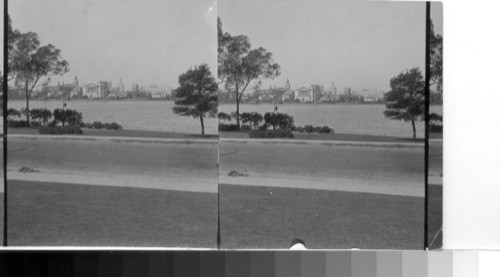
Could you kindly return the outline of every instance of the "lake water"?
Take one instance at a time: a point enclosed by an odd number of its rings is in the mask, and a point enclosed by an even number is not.
[[[326,125],[334,129],[336,133],[355,134],[362,134],[392,136],[412,137],[412,131],[411,123],[397,120],[391,120],[384,117],[385,105],[381,104],[365,105],[321,104],[283,104],[278,106],[278,112],[290,114],[294,117],[295,125],[298,126],[308,125],[322,126]],[[258,112],[262,114],[273,111],[273,104],[244,104],[240,106],[240,112]],[[228,113],[235,111],[235,105],[225,104],[220,104],[218,110]],[[419,121],[416,125],[417,129],[417,137],[424,138],[424,123]]]
[[[195,119],[191,117],[181,116],[174,114],[172,110],[174,103],[171,101],[87,101],[67,101],[67,109],[73,109],[82,113],[84,122],[91,122],[95,121],[108,122],[116,122],[122,125],[124,129],[174,132],[191,133],[201,133],[201,128],[199,118]],[[46,108],[52,111],[57,108],[62,108],[62,101],[30,101],[30,108]],[[209,119],[205,117],[205,134],[217,134],[217,119],[213,118]],[[21,109],[25,107],[25,101],[8,101],[9,108]]]
[[[385,118],[383,114],[386,105],[358,105],[304,104],[283,104],[278,106],[278,111],[292,115],[297,126],[302,126],[307,124],[319,126],[330,125],[337,133],[378,135],[412,137],[411,123]],[[173,101],[67,101],[67,108],[82,112],[84,122],[100,121],[105,122],[119,122],[125,129],[191,133],[200,133],[201,131],[199,119],[175,115],[172,111]],[[239,106],[241,112],[258,112],[262,114],[273,111],[273,104],[243,104]],[[30,101],[30,108],[46,108],[52,110],[62,107],[62,101]],[[205,119],[205,133],[212,134],[217,134],[217,119]],[[235,104],[220,104],[218,110],[228,113],[235,111]],[[21,109],[25,107],[25,101],[8,101],[9,108]],[[424,138],[424,126],[423,122],[417,122],[417,137]],[[442,106],[432,106],[431,110],[442,114]]]

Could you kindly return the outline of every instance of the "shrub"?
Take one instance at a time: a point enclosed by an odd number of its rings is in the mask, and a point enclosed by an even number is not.
[[[248,123],[252,124],[255,129],[263,119],[263,116],[260,114],[256,112],[249,113],[245,112],[246,113],[242,113],[240,116],[242,123]]]
[[[443,125],[429,125],[429,132],[440,133],[444,132],[443,131]]]
[[[228,114],[223,112],[219,112],[218,115],[218,120],[223,121],[231,121],[232,118],[231,115]]]
[[[107,123],[103,123],[99,121],[95,121],[92,123],[83,123],[82,126],[89,129],[100,129],[117,130],[121,130],[123,129],[122,126],[115,122]]]
[[[219,131],[222,131],[229,132],[234,131],[240,131],[240,130],[237,125],[238,124],[220,124],[218,125]]]
[[[268,127],[268,125],[266,124],[264,124],[258,127],[259,132],[260,131],[266,131]]]
[[[90,128],[96,129],[100,129],[104,128],[104,124],[99,121],[94,121],[90,126]]]
[[[18,110],[11,108],[7,110],[7,119],[9,120],[13,120],[14,117],[19,117],[21,116],[21,112]]]
[[[294,121],[293,117],[287,114],[279,113],[271,113],[267,112],[264,116],[265,125],[272,126],[274,131],[278,127],[279,129],[288,130],[293,130],[294,128]]]
[[[47,125],[47,123],[52,116],[52,112],[50,110],[43,108],[41,109],[32,109],[30,112],[30,116],[33,121],[38,121],[39,124]]]
[[[109,123],[106,127],[106,129],[113,130],[121,130],[123,129],[122,126],[115,122],[113,122]]]
[[[242,130],[240,131],[247,131],[251,130],[251,126],[249,125],[241,125],[240,129]]]
[[[331,129],[331,128],[327,126],[322,126],[324,127],[318,127],[318,132],[321,133],[333,133],[333,129]]]
[[[303,129],[304,129],[304,132],[309,133],[311,133],[315,131],[315,127],[311,125],[305,125]]]
[[[277,130],[264,130],[266,131],[258,130],[250,130],[249,133],[249,137],[252,138],[294,138],[293,134],[291,130],[284,130],[281,129]]]
[[[32,126],[25,120],[8,120],[8,127],[11,128],[27,128]]]
[[[72,134],[81,134],[83,133],[80,127],[76,125],[68,125],[64,126],[41,126],[39,129],[39,133],[42,134],[53,134],[57,135]]]
[[[317,126],[317,127],[310,125],[306,125],[303,127],[296,127],[295,130],[299,132],[314,133],[334,133],[334,130],[328,126]]]
[[[83,124],[82,118],[83,120],[83,118],[81,113],[76,111],[77,110],[72,110],[66,109],[68,110],[59,109],[55,109],[53,113],[54,121],[56,124],[61,122],[62,126],[69,125],[77,125],[82,126]]]

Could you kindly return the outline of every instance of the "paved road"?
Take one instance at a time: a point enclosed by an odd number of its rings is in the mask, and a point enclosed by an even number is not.
[[[52,139],[33,139],[13,138],[9,140],[8,161],[8,179],[101,185],[125,186],[168,189],[188,191],[217,192],[217,143],[171,143],[92,141],[79,141]],[[22,173],[18,171],[22,167],[28,167],[39,172],[31,173]]]
[[[424,196],[424,147],[418,148],[406,148],[359,146],[332,146],[304,144],[280,144],[225,142],[220,142],[220,165],[219,182],[229,184],[275,186],[324,189],[415,196]],[[246,174],[248,177],[229,177],[228,173],[233,170]]]

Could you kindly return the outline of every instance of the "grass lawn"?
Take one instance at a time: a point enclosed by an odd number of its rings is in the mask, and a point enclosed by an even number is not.
[[[340,134],[336,133],[332,134],[320,133],[307,133],[293,132],[294,138],[289,140],[297,139],[304,140],[325,140],[340,141],[379,142],[390,142],[394,143],[398,142],[411,143],[413,142],[418,143],[423,143],[425,139],[421,138],[414,140],[410,137],[397,137],[385,136],[369,135],[347,134]],[[249,137],[248,132],[242,131],[235,131],[233,132],[219,132],[219,136],[222,138],[237,138],[248,139]]]
[[[423,249],[424,237],[424,198],[335,191],[233,185],[219,185],[222,247],[227,248],[288,248],[292,238],[302,238],[309,248],[330,248],[399,249]]]
[[[4,217],[3,219],[4,211],[4,204],[3,200],[4,198],[4,194],[2,191],[0,194],[0,231],[0,247],[3,246],[4,227]],[[3,186],[3,183],[2,184]]]
[[[217,195],[212,193],[184,192],[150,189],[64,184],[18,181],[9,181],[9,221],[8,232],[9,246],[129,246],[172,247],[216,247],[217,207]]]
[[[218,138],[218,135],[207,135],[184,133],[153,131],[131,130],[117,130],[95,129],[90,129],[82,128],[83,134],[80,136],[106,136],[129,137],[152,138],[164,138],[187,139],[191,138],[200,139],[214,139]],[[8,134],[16,134],[39,135],[38,128],[8,128]]]
[[[433,241],[434,237],[438,232],[442,226],[443,222],[443,217],[442,208],[443,201],[442,192],[443,186],[439,185],[429,185],[429,202],[428,210],[429,208],[428,226],[428,230],[429,234],[428,238],[429,244]],[[433,245],[431,245],[430,249],[437,249],[442,247],[442,242],[443,234],[441,231],[436,237],[436,239]]]
[[[432,139],[443,139],[443,133],[441,132],[437,133],[439,132],[430,132],[429,134],[429,138]]]

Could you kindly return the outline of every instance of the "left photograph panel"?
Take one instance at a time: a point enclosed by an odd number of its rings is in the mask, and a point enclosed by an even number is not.
[[[38,1],[9,1],[8,109],[6,113],[8,121],[7,185],[8,189],[8,246],[102,246],[215,248],[217,235],[218,152],[216,79],[217,69],[216,2],[211,0],[179,1],[148,0],[144,1],[95,0],[79,1],[56,0]]]

